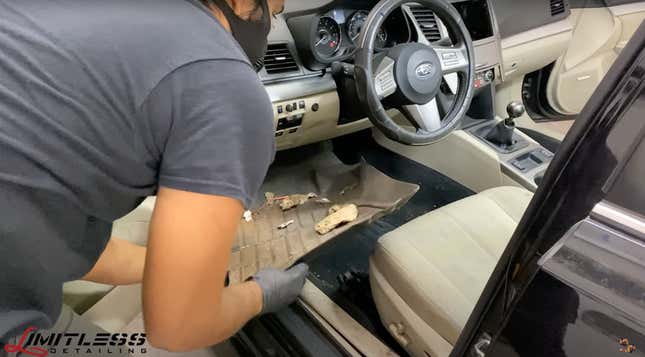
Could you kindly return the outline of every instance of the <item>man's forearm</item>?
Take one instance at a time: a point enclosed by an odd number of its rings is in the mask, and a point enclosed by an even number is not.
[[[252,281],[241,284],[230,286],[223,289],[218,303],[206,294],[190,294],[193,299],[192,304],[183,309],[180,317],[176,317],[175,321],[162,323],[159,330],[152,330],[147,326],[148,339],[153,346],[173,352],[186,352],[218,344],[228,339],[240,329],[251,319],[259,314],[262,309],[262,291],[257,283]],[[155,320],[161,317],[159,313],[152,316],[149,312],[146,319]],[[177,328],[168,329],[171,324]],[[146,306],[144,297],[144,311]],[[144,292],[146,287],[144,282]],[[209,290],[206,286],[204,290]]]
[[[145,262],[146,248],[118,238],[112,238],[108,243],[106,248],[93,268],[87,275],[83,277],[83,280],[112,285],[128,285],[142,282]]]
[[[189,351],[206,346],[218,344],[228,339],[238,331],[251,319],[258,315],[262,309],[262,291],[255,281],[228,287],[223,290],[221,301],[217,310],[205,311],[194,311],[193,320],[190,326],[197,327],[188,332],[189,335],[181,337],[185,345],[179,347],[178,352],[184,352]]]

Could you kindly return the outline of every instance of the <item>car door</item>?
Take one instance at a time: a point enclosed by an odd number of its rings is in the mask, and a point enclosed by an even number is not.
[[[560,114],[575,115],[580,112],[607,72],[645,17],[645,1],[639,0],[568,0],[570,5],[571,13],[569,20],[573,28],[572,36],[568,47],[562,56],[558,58],[548,80],[547,91],[547,98],[550,105]]]
[[[458,341],[451,356],[565,356],[569,357],[643,355],[642,346],[645,341],[645,191],[642,183],[645,178],[645,66],[645,23],[635,33],[582,111],[553,161],[486,287]]]

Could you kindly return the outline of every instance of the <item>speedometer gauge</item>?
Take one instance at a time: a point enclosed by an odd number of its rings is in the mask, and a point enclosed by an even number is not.
[[[360,35],[364,25],[369,15],[369,12],[364,10],[360,10],[355,12],[347,22],[347,28],[348,34],[352,40],[356,44],[357,40]],[[388,37],[386,32],[382,27],[378,32],[376,40],[375,47],[382,48],[386,46]]]
[[[330,17],[321,17],[319,21],[316,33],[315,44],[314,46],[317,54],[323,57],[329,57],[335,54],[339,49],[341,42],[341,29],[338,23]]]

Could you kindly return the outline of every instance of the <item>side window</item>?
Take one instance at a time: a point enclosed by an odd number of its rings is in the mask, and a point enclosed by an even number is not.
[[[645,140],[642,140],[620,174],[618,175],[606,197],[609,202],[641,215],[645,217]]]
[[[618,163],[614,172],[607,181],[603,190],[608,193],[604,199],[611,203],[640,215],[645,218],[645,122],[642,117],[645,112],[645,89],[642,89],[622,118],[615,125],[606,142],[607,147]],[[641,79],[631,78],[634,84],[638,83]]]

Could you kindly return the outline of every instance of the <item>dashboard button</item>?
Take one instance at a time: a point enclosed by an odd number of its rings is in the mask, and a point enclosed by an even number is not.
[[[304,100],[302,101],[300,101],[299,104],[299,109],[305,109],[306,105]]]
[[[278,114],[282,114],[283,112],[283,105],[282,107],[281,105],[277,107],[277,112]]]
[[[278,131],[280,132],[276,132],[275,135],[277,137],[283,136],[284,135],[284,131]]]
[[[446,60],[455,59],[457,58],[457,56],[456,52],[447,52],[442,54],[442,58]]]
[[[283,119],[279,119],[277,125],[277,129],[275,130],[281,130],[285,128],[287,124],[287,119],[285,118],[281,118]]]

